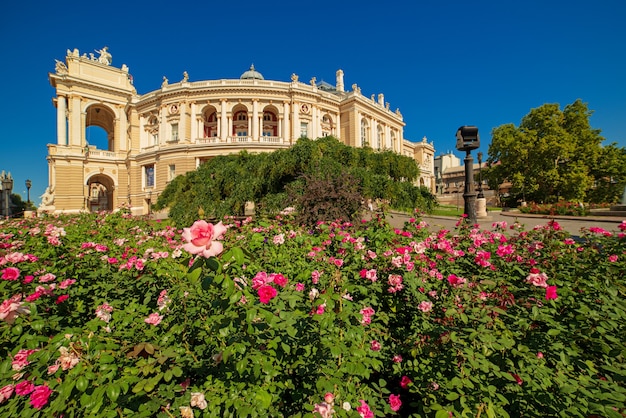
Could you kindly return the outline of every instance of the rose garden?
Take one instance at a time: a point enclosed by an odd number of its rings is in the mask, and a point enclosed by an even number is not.
[[[417,216],[398,230],[379,219],[352,223],[323,221],[310,228],[298,227],[288,213],[266,221],[225,218],[219,223],[195,222],[183,231],[166,222],[132,217],[124,212],[14,220],[0,224],[0,340],[0,417],[242,417],[249,416],[272,417],[626,417],[626,221],[615,232],[591,227],[575,240],[554,221],[542,227],[498,223],[482,231],[462,222],[454,231],[431,231]]]

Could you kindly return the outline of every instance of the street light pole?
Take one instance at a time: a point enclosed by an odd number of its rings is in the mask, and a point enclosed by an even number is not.
[[[484,198],[483,190],[482,185],[482,160],[483,154],[482,152],[478,152],[477,157],[478,157],[479,169],[479,179],[478,194],[477,198]]]
[[[30,179],[27,179],[25,182],[27,190],[27,201],[28,207],[30,210],[30,189],[32,185],[32,183]]]
[[[480,140],[477,126],[461,126],[456,133],[457,142],[455,147],[460,151],[466,151],[466,156],[464,160],[465,168],[465,185],[463,197],[464,197],[464,214],[467,218],[470,224],[474,224],[477,222],[476,207],[476,194],[474,190],[473,171],[473,159],[471,155],[471,150],[479,148],[480,144]]]

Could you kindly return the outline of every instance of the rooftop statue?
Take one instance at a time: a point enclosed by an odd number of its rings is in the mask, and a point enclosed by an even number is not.
[[[108,52],[108,48],[109,47],[105,46],[100,50],[96,50],[94,51],[100,54],[98,61],[99,62],[105,65],[111,65],[112,61],[112,55]]]

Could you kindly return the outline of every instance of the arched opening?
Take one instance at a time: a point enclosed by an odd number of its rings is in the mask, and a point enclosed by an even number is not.
[[[233,109],[232,132],[232,136],[241,137],[247,137],[250,135],[248,121],[248,110],[243,106],[237,106]]]
[[[203,138],[212,138],[218,136],[218,117],[217,110],[213,107],[209,107],[204,110],[203,115]]]
[[[113,196],[114,184],[112,179],[105,175],[99,174],[89,178],[87,185],[88,194],[86,198],[87,202],[86,201],[87,210],[91,212],[108,211],[113,211]]]
[[[278,112],[276,108],[272,106],[268,106],[263,110],[262,123],[262,130],[261,134],[265,137],[278,137]]]
[[[333,121],[332,117],[328,114],[324,114],[322,117],[321,122],[322,137],[333,135]]]
[[[111,110],[101,105],[96,104],[88,107],[86,111],[85,139],[88,145],[100,150],[115,151],[114,140],[114,136],[115,116]]]

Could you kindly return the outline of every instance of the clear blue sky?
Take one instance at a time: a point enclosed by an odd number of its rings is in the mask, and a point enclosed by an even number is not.
[[[455,132],[460,125],[477,125],[481,134],[482,151],[486,154],[492,128],[508,123],[518,124],[529,111],[546,103],[570,104],[580,97],[595,112],[590,123],[606,137],[605,145],[614,142],[626,147],[626,0],[475,0],[376,2],[355,1],[269,2],[241,0],[234,2],[201,2],[125,1],[89,2],[71,0],[49,2],[11,1],[3,5],[0,17],[0,76],[4,88],[0,104],[0,118],[3,128],[0,153],[0,170],[10,171],[15,179],[14,191],[26,198],[25,179],[32,179],[31,199],[37,203],[47,184],[47,143],[56,143],[56,111],[51,102],[55,93],[48,80],[48,73],[54,71],[55,59],[64,60],[67,49],[78,48],[81,53],[108,46],[115,66],[128,65],[140,95],[159,88],[164,75],[173,83],[187,70],[191,81],[239,77],[253,63],[266,79],[288,81],[294,72],[306,83],[312,77],[334,84],[336,69],[344,70],[346,87],[357,83],[366,97],[383,92],[392,110],[399,108],[406,123],[405,138],[417,142],[425,136],[434,143],[437,155],[455,150]]]

